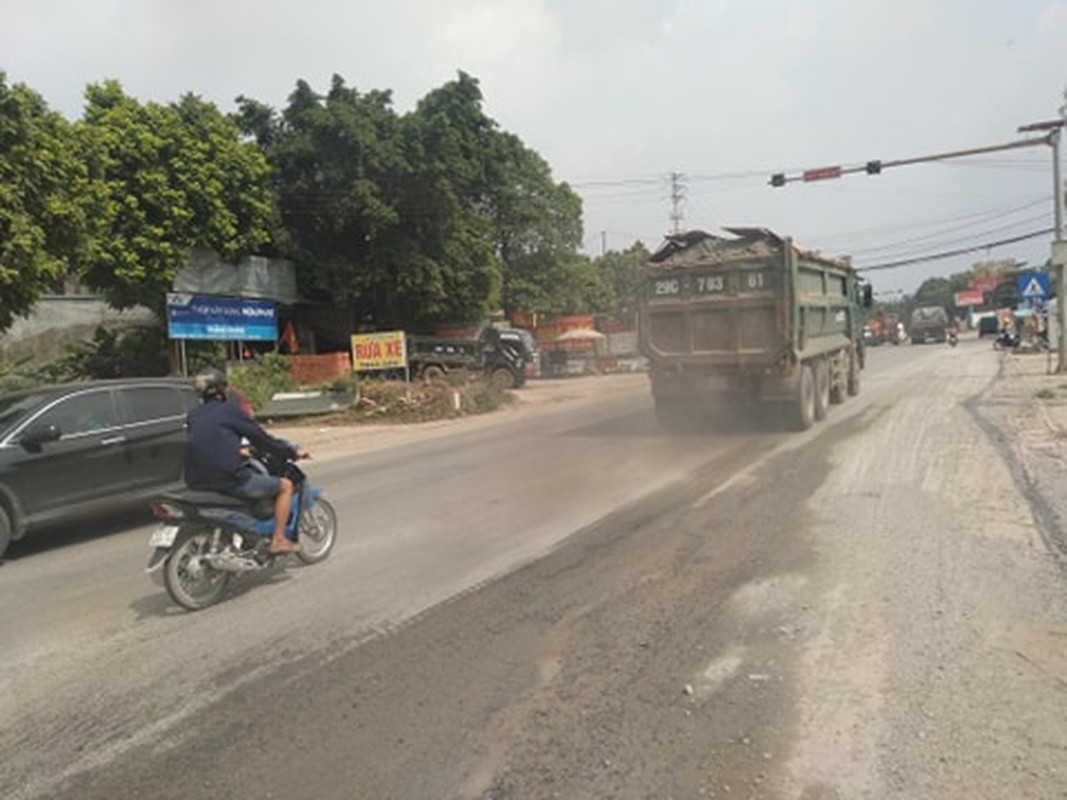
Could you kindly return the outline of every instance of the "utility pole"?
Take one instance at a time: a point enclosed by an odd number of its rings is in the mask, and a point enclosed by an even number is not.
[[[1019,132],[1040,131],[1047,131],[1047,143],[1052,149],[1053,176],[1054,237],[1051,247],[1051,261],[1055,275],[1057,300],[1056,317],[1058,331],[1057,342],[1057,362],[1056,373],[1067,373],[1067,327],[1064,322],[1067,318],[1067,278],[1067,242],[1064,241],[1063,190],[1059,144],[1065,122],[1062,116],[1066,106],[1060,106],[1061,119],[1022,126],[1018,128]]]
[[[672,172],[670,176],[671,184],[671,193],[670,197],[672,205],[672,209],[670,215],[673,233],[679,233],[681,229],[681,223],[684,217],[684,213],[682,210],[682,203],[684,199],[684,187],[682,184],[683,176],[676,172]]]

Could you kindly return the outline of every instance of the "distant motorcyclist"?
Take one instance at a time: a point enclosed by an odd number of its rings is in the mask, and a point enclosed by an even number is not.
[[[207,368],[195,375],[194,384],[203,402],[190,411],[187,417],[187,437],[185,479],[191,489],[222,492],[246,499],[274,498],[274,530],[270,546],[271,552],[277,554],[295,552],[300,547],[285,537],[285,529],[292,505],[293,485],[288,478],[262,474],[255,469],[241,453],[243,437],[254,446],[296,459],[309,457],[306,450],[270,435],[236,405],[227,401],[228,380],[219,369]]]

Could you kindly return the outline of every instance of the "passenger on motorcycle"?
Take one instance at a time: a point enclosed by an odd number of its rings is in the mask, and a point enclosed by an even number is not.
[[[248,499],[274,498],[274,528],[270,549],[275,554],[295,552],[300,547],[285,537],[285,529],[292,505],[293,483],[287,478],[264,474],[255,470],[241,452],[243,437],[255,446],[296,459],[309,457],[307,451],[288,442],[273,437],[236,405],[227,401],[227,379],[220,370],[208,367],[195,376],[195,387],[203,402],[188,413],[185,480],[190,489],[221,492]]]

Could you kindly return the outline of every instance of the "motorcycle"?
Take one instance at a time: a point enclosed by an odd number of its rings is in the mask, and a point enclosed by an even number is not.
[[[947,334],[947,338],[948,344],[952,347],[956,347],[958,343],[958,333],[956,329],[949,329]]]
[[[160,521],[149,542],[152,552],[145,570],[158,583],[162,583],[174,601],[188,610],[204,609],[218,601],[234,576],[268,569],[290,555],[270,553],[270,541],[274,528],[273,499],[251,501],[220,493],[185,489],[178,492],[161,495],[152,502],[152,512]],[[304,472],[291,460],[266,456],[260,459],[270,474],[288,477],[294,484],[293,502],[286,528],[286,537],[302,546],[293,554],[305,564],[314,564],[326,559],[335,544],[337,532],[336,511],[319,489],[310,485]]]
[[[1019,333],[1013,328],[1009,327],[1000,328],[997,338],[994,342],[994,349],[1004,349],[1013,350],[1019,347],[1021,340]]]

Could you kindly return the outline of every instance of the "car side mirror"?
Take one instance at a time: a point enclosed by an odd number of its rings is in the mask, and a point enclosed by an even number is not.
[[[32,452],[39,452],[43,443],[56,441],[61,437],[62,433],[59,427],[53,424],[44,424],[29,427],[18,439],[20,445]]]

